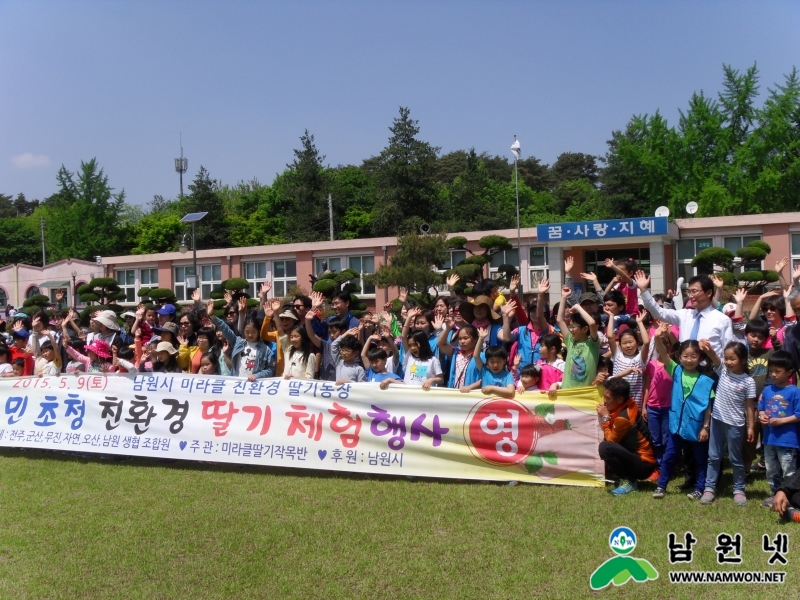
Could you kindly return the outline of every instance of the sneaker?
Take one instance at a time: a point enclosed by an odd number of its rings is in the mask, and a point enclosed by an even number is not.
[[[767,508],[772,508],[774,500],[774,496],[771,496],[762,502],[761,506]]]
[[[800,510],[790,507],[788,507],[782,516],[785,521],[791,521],[800,523]]]
[[[715,494],[713,491],[705,490],[700,499],[700,504],[708,505],[712,504],[715,500]]]
[[[653,483],[657,483],[658,480],[660,476],[660,471],[657,469],[653,471],[649,477],[647,477],[646,481]]]
[[[733,499],[735,506],[747,506],[747,499],[745,493],[741,491],[734,493]]]
[[[634,481],[626,480],[622,480],[619,486],[611,491],[612,495],[618,496],[627,494],[638,489],[637,485]]]
[[[517,486],[518,486],[520,482],[516,480],[511,480],[513,481],[509,481],[507,485],[512,487]]]
[[[666,493],[665,489],[661,487],[657,487],[653,493],[652,497],[656,499],[660,499],[665,497]]]
[[[687,496],[690,500],[700,500],[703,494],[700,491],[696,490],[695,491],[688,493]]]
[[[757,472],[762,471],[760,472],[766,471],[766,469],[765,464],[759,461],[756,464],[751,467],[751,471]]]
[[[679,489],[683,491],[687,490],[694,489],[696,482],[691,480],[686,479],[679,487]]]

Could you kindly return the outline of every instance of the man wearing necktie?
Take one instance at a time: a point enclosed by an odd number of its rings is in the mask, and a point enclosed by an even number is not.
[[[646,309],[655,319],[679,326],[679,341],[707,339],[718,356],[723,358],[725,345],[734,339],[731,319],[723,313],[715,309],[712,304],[715,289],[712,280],[706,275],[695,276],[688,281],[688,292],[693,308],[671,309],[660,307],[648,290],[650,281],[643,271],[638,271],[634,279],[641,292],[641,297]]]

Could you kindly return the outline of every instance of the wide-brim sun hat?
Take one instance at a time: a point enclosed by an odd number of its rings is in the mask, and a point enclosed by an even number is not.
[[[497,320],[501,318],[501,316],[493,310],[494,303],[488,296],[484,295],[480,295],[475,298],[473,304],[473,311],[475,306],[484,305],[489,309],[489,312],[493,320]]]
[[[96,340],[91,343],[85,346],[85,350],[92,352],[101,358],[111,358],[111,351],[108,343],[102,340]]]
[[[283,312],[278,315],[278,318],[289,318],[298,321],[298,317],[292,311],[288,310],[284,310]]]
[[[159,342],[156,348],[156,352],[160,352],[165,351],[172,355],[177,354],[178,350],[169,342]]]
[[[115,331],[119,331],[119,326],[116,321],[115,314],[113,311],[104,311],[95,317],[94,316],[94,320],[110,329]],[[115,317],[110,317],[108,313],[111,313]]]

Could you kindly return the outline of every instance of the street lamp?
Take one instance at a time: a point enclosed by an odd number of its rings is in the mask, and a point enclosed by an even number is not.
[[[196,250],[195,223],[199,221],[207,215],[207,211],[186,214],[180,221],[186,223],[191,223],[191,240],[193,255],[193,281],[190,282],[190,276],[186,277],[185,281],[187,289],[199,289],[198,280]],[[188,250],[186,243],[186,235],[185,233],[178,251],[185,254]]]
[[[72,305],[74,310],[76,307],[77,296],[76,287],[76,281],[77,273],[74,269],[71,273],[73,285],[72,291],[73,293],[73,300]]]

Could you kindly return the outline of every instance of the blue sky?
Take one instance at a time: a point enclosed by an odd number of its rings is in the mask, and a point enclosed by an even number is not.
[[[758,62],[763,93],[800,62],[800,2],[622,2],[581,0],[553,2],[301,2],[144,1],[138,2],[50,2],[2,0],[0,4],[0,141],[0,192],[42,199],[56,190],[55,174],[61,163],[74,172],[81,161],[96,157],[117,190],[124,188],[130,203],[145,204],[157,193],[172,198],[179,193],[173,159],[178,156],[181,130],[191,180],[201,164],[225,184],[255,178],[267,183],[291,161],[304,129],[308,128],[329,165],[357,163],[383,149],[399,105],[408,106],[421,125],[421,137],[446,151],[470,148],[508,156],[514,133],[519,136],[525,156],[535,155],[550,164],[565,150],[603,155],[611,130],[623,128],[632,115],[660,111],[673,123],[695,90],[715,94],[720,88],[723,62],[742,70]]]

